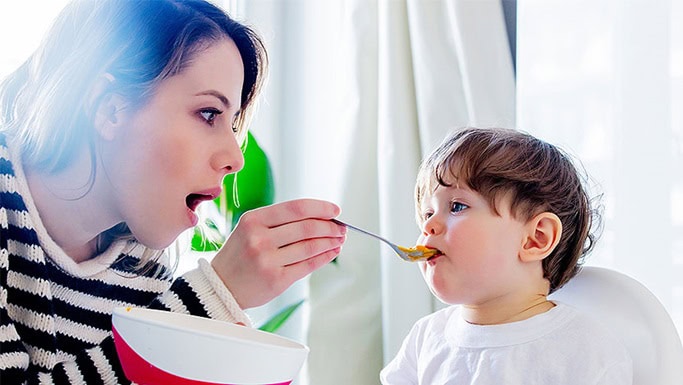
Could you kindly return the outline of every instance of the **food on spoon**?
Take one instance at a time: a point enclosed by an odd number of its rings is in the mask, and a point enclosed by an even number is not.
[[[398,246],[400,250],[406,253],[409,258],[413,261],[417,261],[429,259],[439,253],[439,250],[421,245],[417,245],[409,248]]]

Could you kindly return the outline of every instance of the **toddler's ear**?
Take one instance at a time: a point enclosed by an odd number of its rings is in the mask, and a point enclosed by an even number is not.
[[[101,76],[94,85],[88,97],[88,105],[91,111],[94,111],[93,125],[102,138],[106,140],[114,139],[117,129],[120,125],[125,103],[124,99],[119,95],[111,91],[111,86],[114,82],[114,77],[108,73]]]
[[[520,252],[520,259],[525,262],[538,261],[544,259],[552,252],[559,242],[562,232],[562,224],[558,216],[553,213],[548,212],[544,212],[537,215],[528,221],[526,226],[527,230],[527,235],[523,246]]]

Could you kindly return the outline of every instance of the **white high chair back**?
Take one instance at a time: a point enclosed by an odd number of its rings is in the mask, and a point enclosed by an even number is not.
[[[606,268],[583,266],[579,274],[564,286],[548,297],[566,303],[582,311],[602,323],[620,337],[631,355],[634,366],[634,385],[683,385],[683,345],[671,318],[663,306],[649,290],[635,279],[624,274]]]

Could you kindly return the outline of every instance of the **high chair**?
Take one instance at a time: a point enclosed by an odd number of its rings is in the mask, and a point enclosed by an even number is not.
[[[661,303],[646,287],[633,278],[613,270],[597,267],[583,266],[579,274],[564,286],[549,296],[549,299],[563,302],[580,310],[602,323],[620,338],[630,353],[634,364],[634,385],[683,385],[683,345],[671,318]]]

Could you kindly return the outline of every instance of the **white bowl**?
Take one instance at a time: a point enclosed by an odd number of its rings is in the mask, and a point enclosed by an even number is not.
[[[142,385],[177,384],[286,385],[295,378],[307,357],[309,349],[305,346],[289,339],[270,333],[226,322],[183,314],[143,308],[120,307],[113,310],[112,322],[115,345],[126,376],[129,380]]]

